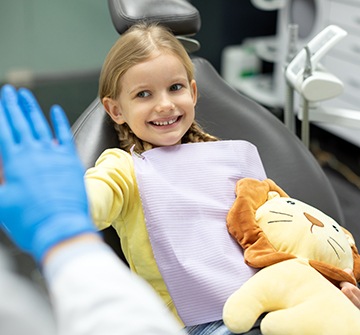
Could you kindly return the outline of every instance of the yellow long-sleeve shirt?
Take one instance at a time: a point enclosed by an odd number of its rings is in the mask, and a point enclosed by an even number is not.
[[[120,237],[122,249],[132,271],[146,280],[158,293],[168,307],[178,319],[182,323],[178,315],[172,300],[156,264],[147,232],[143,210],[135,174],[133,160],[130,154],[120,149],[107,149],[99,158],[93,168],[88,169],[85,175],[85,181],[90,204],[91,212],[95,223],[100,230],[104,229],[112,225],[115,229]]]

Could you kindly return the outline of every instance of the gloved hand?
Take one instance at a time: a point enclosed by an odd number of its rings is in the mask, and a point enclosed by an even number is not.
[[[0,160],[3,172],[3,182],[0,186],[0,222],[14,242],[23,250],[31,254],[39,263],[49,250],[60,242],[75,236],[89,232],[96,232],[89,213],[87,198],[83,178],[84,172],[83,167],[78,157],[73,143],[71,130],[64,112],[59,106],[53,106],[51,110],[51,117],[55,137],[36,100],[29,90],[21,89],[17,92],[12,86],[6,85],[1,89],[0,104]]]

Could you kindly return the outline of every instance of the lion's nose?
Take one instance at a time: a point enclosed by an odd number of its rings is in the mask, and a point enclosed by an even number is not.
[[[313,226],[324,227],[324,224],[319,220],[314,217],[308,213],[304,212],[305,217],[312,223],[311,230],[312,231]]]

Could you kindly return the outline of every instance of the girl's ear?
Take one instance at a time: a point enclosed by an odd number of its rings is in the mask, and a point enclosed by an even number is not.
[[[195,79],[191,80],[190,84],[193,100],[194,107],[196,105],[197,101],[197,93],[198,95],[197,89],[197,85],[195,80],[193,80]]]
[[[106,111],[113,121],[118,124],[122,124],[125,123],[121,113],[121,109],[118,102],[115,100],[108,97],[106,97],[102,99],[102,103]]]

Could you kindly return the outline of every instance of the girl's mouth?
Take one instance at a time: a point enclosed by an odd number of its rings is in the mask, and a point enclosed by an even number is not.
[[[181,117],[182,116],[177,116],[173,118],[165,121],[151,121],[150,123],[156,126],[160,126],[158,127],[164,126],[168,126],[173,124],[177,122]]]

